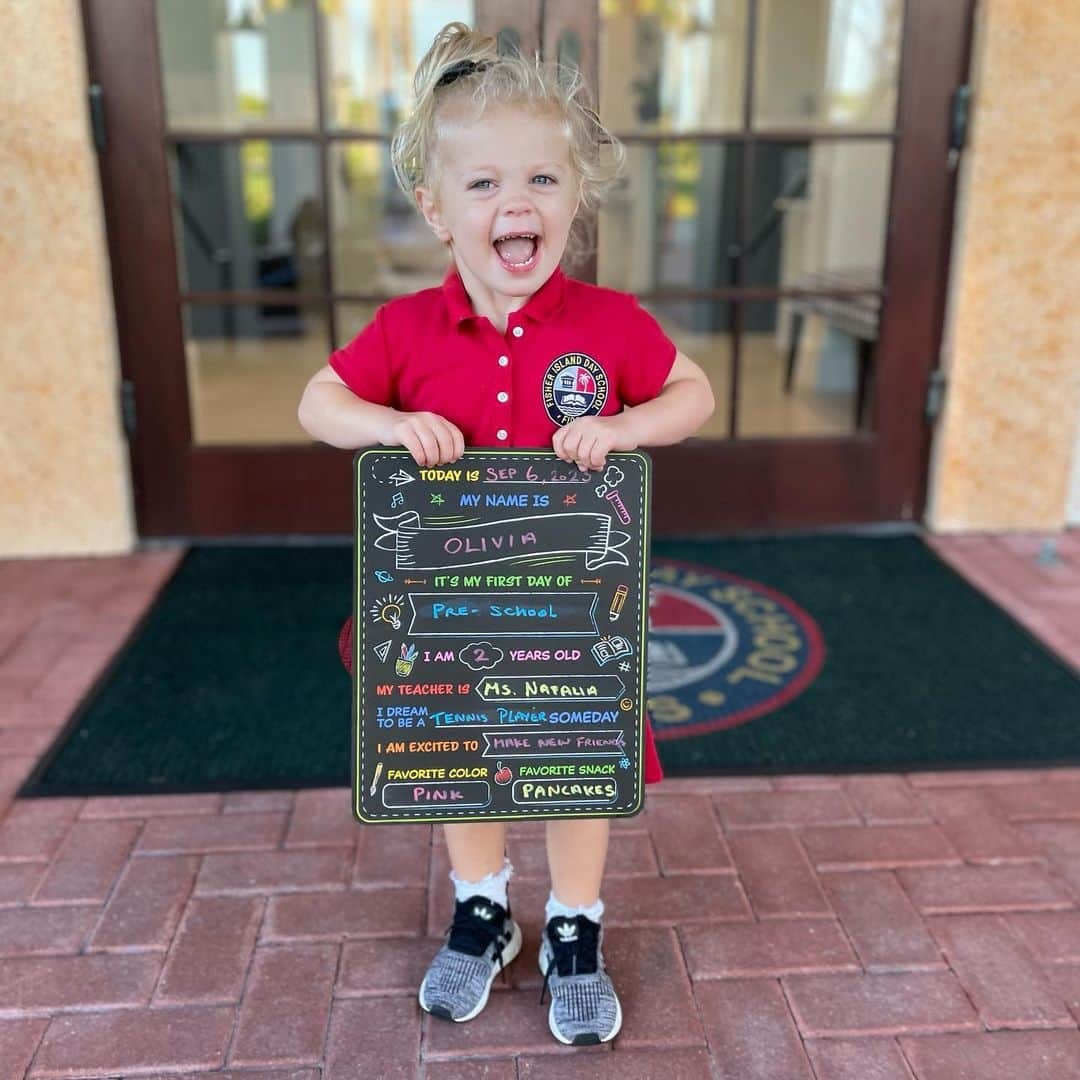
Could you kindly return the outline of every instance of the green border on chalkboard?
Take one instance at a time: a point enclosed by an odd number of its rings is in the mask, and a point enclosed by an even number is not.
[[[371,455],[399,457],[413,461],[411,453],[403,448],[369,447],[357,452],[353,458],[354,552],[353,564],[352,719],[352,788],[354,818],[364,824],[451,823],[483,821],[557,820],[561,815],[556,809],[457,816],[440,814],[418,817],[369,818],[361,813],[362,794],[360,754],[362,663],[365,625],[359,605],[364,553],[362,547],[360,470],[363,459]],[[632,808],[614,811],[568,812],[561,816],[573,818],[626,817],[637,815],[643,809],[648,611],[652,485],[651,458],[645,451],[609,452],[607,461],[637,458],[641,462],[643,486],[640,557],[642,614],[639,620],[639,648],[638,683],[636,792]],[[478,456],[521,457],[542,455],[558,461],[553,452],[544,448],[508,448],[490,447],[465,449],[463,457]]]

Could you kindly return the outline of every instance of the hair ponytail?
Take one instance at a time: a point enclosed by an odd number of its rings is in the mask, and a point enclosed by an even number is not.
[[[497,61],[499,57],[496,38],[479,32],[460,22],[451,22],[442,28],[436,35],[430,48],[418,65],[413,82],[415,96],[418,104],[435,91],[437,86],[451,68],[460,65],[489,63]]]
[[[437,33],[430,48],[419,63],[413,79],[415,105],[412,113],[398,128],[391,143],[391,156],[396,179],[400,187],[411,197],[416,188],[430,182],[430,161],[435,125],[435,110],[439,93],[443,88],[484,70],[499,58],[496,38],[479,33],[460,22],[450,22]]]

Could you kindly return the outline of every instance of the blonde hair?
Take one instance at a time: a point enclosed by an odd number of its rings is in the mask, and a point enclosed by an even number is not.
[[[579,70],[544,63],[537,57],[529,61],[515,51],[500,55],[496,38],[479,33],[460,22],[451,22],[441,29],[418,66],[413,81],[415,104],[413,111],[398,127],[391,142],[391,158],[398,185],[415,203],[415,189],[433,185],[436,171],[435,151],[440,111],[447,102],[471,101],[479,116],[491,104],[512,104],[557,114],[564,126],[572,165],[580,181],[581,205],[588,211],[596,210],[623,170],[626,150],[604,125],[589,104],[587,89]],[[569,266],[579,263],[592,249],[589,223],[578,213],[571,229],[564,260]]]

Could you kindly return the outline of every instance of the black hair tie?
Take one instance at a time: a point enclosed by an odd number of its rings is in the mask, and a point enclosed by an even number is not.
[[[461,78],[483,70],[490,66],[490,61],[484,60],[480,61],[462,60],[453,64],[442,73],[435,84],[436,89],[449,85]]]

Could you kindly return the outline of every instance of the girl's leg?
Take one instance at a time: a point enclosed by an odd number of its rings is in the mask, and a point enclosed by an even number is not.
[[[452,868],[456,876],[464,881],[476,882],[490,874],[498,873],[503,867],[506,832],[506,822],[466,822],[445,824],[443,828]]]
[[[599,894],[607,852],[610,827],[609,818],[552,820],[547,824],[547,848],[552,887],[545,909],[546,926],[541,943],[539,963],[552,997],[548,1020],[551,1032],[564,1044],[593,1044],[612,1040],[621,1028],[622,1018],[621,1007],[612,982],[605,970],[601,953],[603,903]]]
[[[421,1007],[436,1016],[460,1022],[473,1018],[485,1007],[495,975],[519,954],[522,938],[520,928],[509,914],[507,883],[512,869],[504,857],[506,824],[502,822],[462,822],[443,825],[453,871],[451,876],[455,889],[454,918],[446,942],[433,959],[418,992]]]
[[[611,820],[606,818],[548,820],[546,831],[548,861],[553,893],[562,904],[572,907],[589,907],[598,901],[607,852]]]

